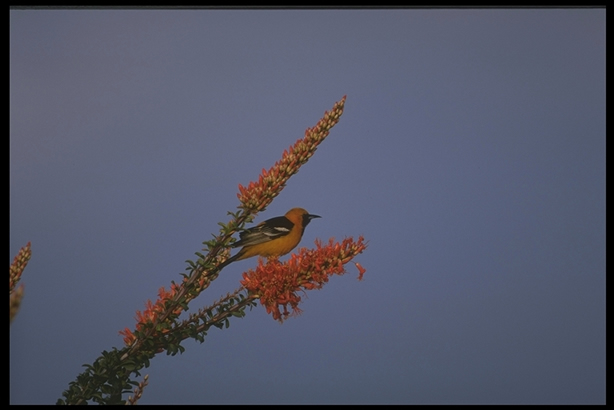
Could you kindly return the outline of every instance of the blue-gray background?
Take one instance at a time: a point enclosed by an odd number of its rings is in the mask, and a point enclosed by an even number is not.
[[[346,111],[329,137],[257,222],[299,206],[324,217],[310,224],[301,245],[312,246],[315,238],[365,235],[370,248],[356,259],[369,270],[361,283],[352,264],[347,274],[304,296],[303,314],[280,325],[258,307],[223,331],[212,329],[203,345],[189,340],[184,355],[156,357],[147,370],[151,380],[140,403],[605,403],[605,9],[538,10],[11,10],[10,17],[10,259],[30,240],[34,254],[24,274],[25,298],[10,332],[10,403],[54,403],[72,380],[105,349],[123,345],[118,330],[134,326],[134,313],[185,270],[185,264],[237,206],[237,186],[255,179],[346,93]],[[242,272],[257,262],[251,258],[229,266],[209,290],[192,303],[196,310],[237,287]]]

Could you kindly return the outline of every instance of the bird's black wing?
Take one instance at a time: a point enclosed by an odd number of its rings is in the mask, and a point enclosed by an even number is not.
[[[240,240],[232,244],[232,248],[244,246],[254,245],[270,241],[277,238],[284,236],[290,233],[294,225],[289,219],[284,216],[272,218],[252,228],[246,230],[240,233]]]

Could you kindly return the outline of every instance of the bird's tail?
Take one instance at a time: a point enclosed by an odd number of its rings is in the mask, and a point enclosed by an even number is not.
[[[233,262],[240,259],[243,254],[242,250],[235,254],[234,256],[230,257],[219,265],[218,266],[218,271],[221,270],[228,265]]]

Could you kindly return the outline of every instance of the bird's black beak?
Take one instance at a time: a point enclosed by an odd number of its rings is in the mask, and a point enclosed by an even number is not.
[[[307,214],[303,215],[303,227],[307,226],[311,220],[311,219],[316,218],[321,218],[320,216],[311,214]]]

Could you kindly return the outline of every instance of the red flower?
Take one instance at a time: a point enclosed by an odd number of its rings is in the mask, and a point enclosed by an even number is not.
[[[131,345],[136,339],[136,338],[130,329],[126,327],[126,328],[118,333],[123,336],[124,336],[123,340],[126,345]]]
[[[366,271],[366,269],[362,267],[360,263],[355,262],[355,264],[359,271],[359,275],[358,280],[362,280],[363,276]]]

